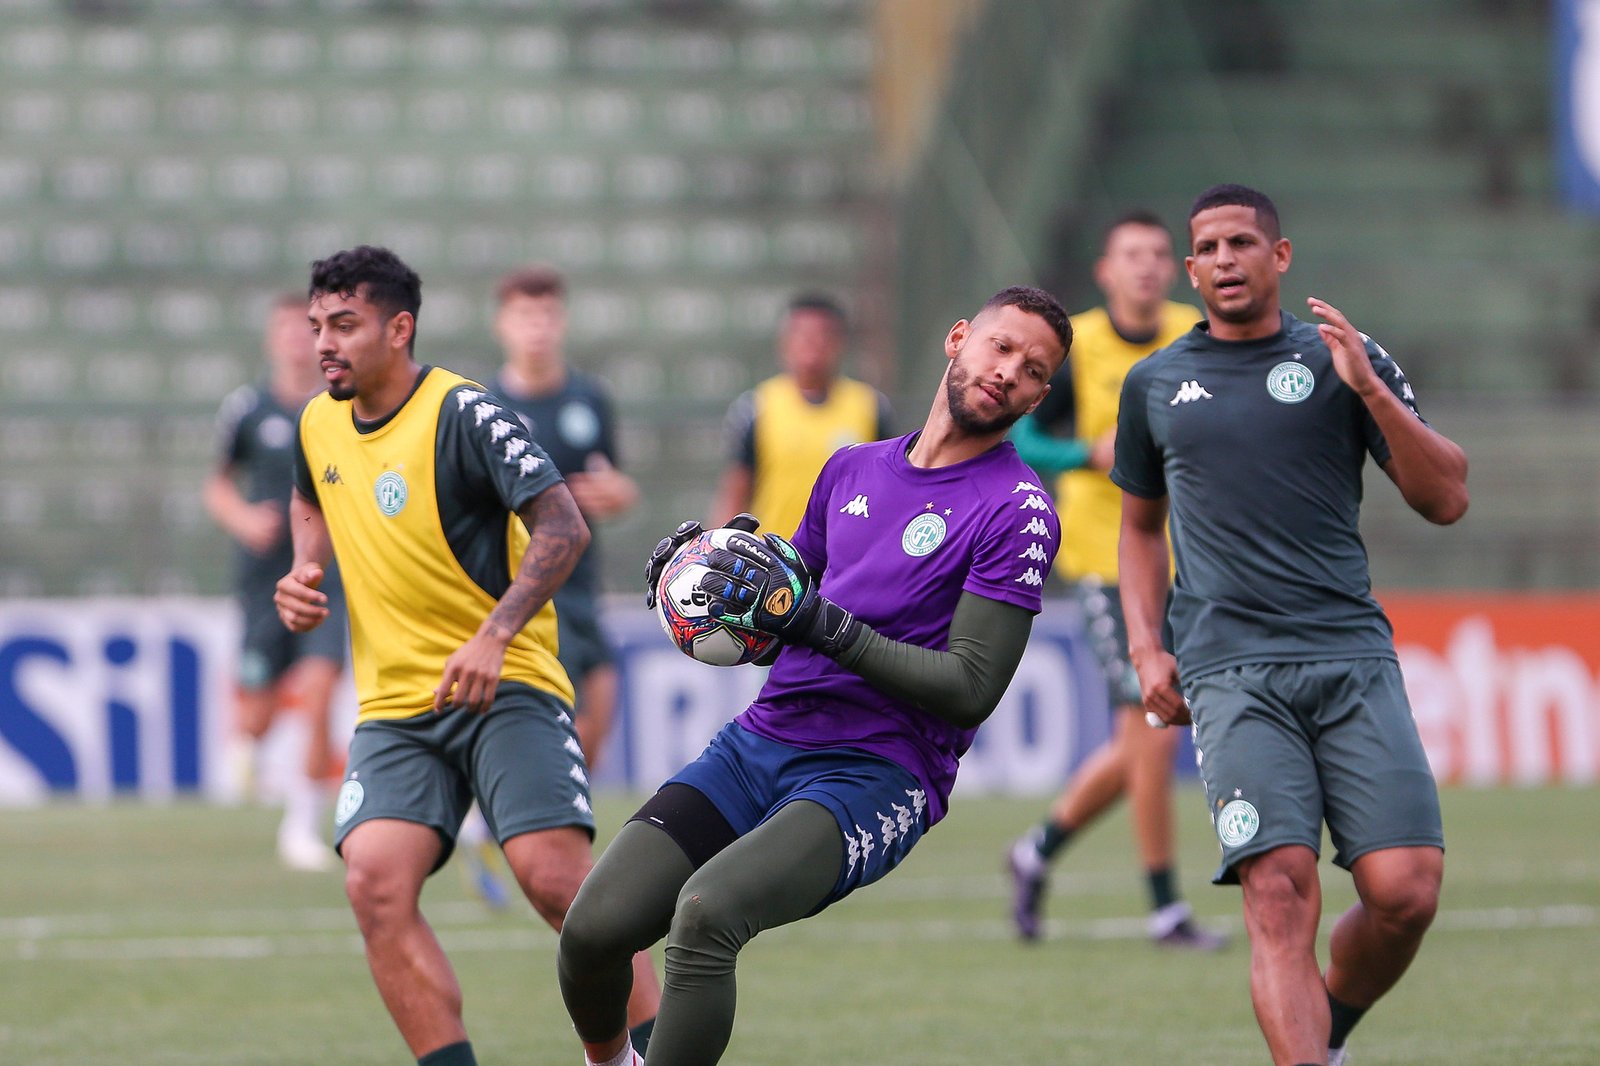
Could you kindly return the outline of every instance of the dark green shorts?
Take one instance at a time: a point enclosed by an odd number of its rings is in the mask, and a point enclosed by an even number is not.
[[[307,658],[324,658],[342,667],[347,657],[346,610],[341,588],[335,581],[328,589],[330,614],[321,625],[305,633],[293,633],[286,628],[278,615],[273,599],[275,583],[271,585],[257,583],[241,587],[237,597],[243,613],[243,633],[238,669],[238,684],[247,691],[272,687],[294,663]]]
[[[1088,642],[1106,680],[1111,710],[1116,711],[1125,706],[1143,704],[1138,676],[1129,659],[1127,634],[1118,585],[1084,579],[1073,586],[1073,596],[1080,608]]]
[[[383,818],[409,821],[434,828],[444,845],[436,870],[447,860],[469,805],[475,797],[495,838],[502,843],[521,833],[567,826],[580,827],[593,837],[594,825],[586,766],[577,741],[568,705],[559,698],[520,683],[502,683],[490,711],[482,716],[461,711],[359,723],[351,740],[346,777],[335,806],[335,850],[354,827],[367,820]]]
[[[567,595],[559,592],[555,598],[558,632],[558,659],[575,685],[592,671],[615,662],[615,651],[601,625],[598,608],[593,596],[585,592]]]
[[[1320,854],[1324,821],[1335,848],[1334,863],[1346,868],[1368,851],[1405,846],[1444,846],[1437,789],[1415,726],[1398,665],[1388,658],[1320,662],[1249,664],[1207,674],[1184,685],[1195,725],[1195,746],[1209,810],[1223,856],[1214,883],[1237,883],[1237,863],[1280,846],[1303,845]]]

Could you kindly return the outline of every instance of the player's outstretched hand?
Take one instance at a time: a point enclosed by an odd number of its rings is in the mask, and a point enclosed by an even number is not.
[[[842,653],[858,635],[861,625],[850,612],[817,593],[817,579],[788,540],[771,532],[760,538],[741,534],[728,537],[727,547],[713,551],[707,560],[709,570],[698,587],[709,596],[708,610],[726,622],[774,634],[785,642],[809,647],[833,658]]]
[[[1364,337],[1338,309],[1319,298],[1311,297],[1306,301],[1312,312],[1324,320],[1317,327],[1320,338],[1330,351],[1335,371],[1344,382],[1359,395],[1364,396],[1385,387],[1373,368],[1366,350]]]
[[[688,520],[679,524],[675,531],[658,542],[647,561],[645,578],[647,587],[645,601],[647,608],[654,609],[657,602],[657,587],[663,570],[672,557],[682,545],[704,532],[701,522]]]
[[[325,574],[322,567],[309,563],[293,569],[276,583],[274,602],[281,621],[290,632],[301,633],[308,632],[323,622],[328,617],[327,595],[318,590]]]

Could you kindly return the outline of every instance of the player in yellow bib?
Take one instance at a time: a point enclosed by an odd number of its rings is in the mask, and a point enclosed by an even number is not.
[[[725,427],[731,455],[710,514],[717,525],[742,512],[755,514],[764,529],[787,536],[795,533],[819,471],[835,451],[849,445],[886,438],[889,434],[889,403],[877,389],[839,373],[848,331],[843,309],[828,296],[804,293],[790,302],[779,336],[779,354],[785,370],[738,397],[729,408]]]
[[[1085,759],[1058,796],[1043,823],[1014,843],[1007,859],[1014,879],[1013,916],[1020,936],[1029,941],[1040,936],[1048,865],[1078,830],[1086,827],[1126,793],[1150,899],[1149,935],[1163,946],[1208,950],[1222,947],[1222,939],[1196,925],[1175,881],[1171,781],[1177,732],[1154,729],[1145,721],[1137,677],[1129,660],[1117,586],[1122,493],[1109,479],[1122,382],[1133,365],[1190,330],[1201,314],[1192,307],[1166,300],[1177,270],[1171,237],[1157,215],[1135,210],[1108,225],[1094,275],[1107,303],[1072,317],[1075,340],[1068,364],[1057,374],[1047,400],[1016,427],[1013,437],[1022,458],[1043,475],[1059,473],[1056,490],[1063,534],[1056,569],[1070,585],[1083,614],[1086,633],[1107,680],[1114,718],[1111,739]]]
[[[335,845],[346,865],[346,890],[362,933],[373,980],[410,1050],[424,1066],[473,1066],[475,1060],[462,1020],[461,993],[448,960],[418,908],[423,881],[448,859],[468,805],[476,798],[519,884],[539,915],[558,930],[591,861],[593,822],[586,769],[571,718],[572,686],[555,656],[555,615],[549,601],[589,542],[588,529],[562,478],[513,413],[483,387],[448,371],[415,363],[412,343],[421,296],[418,276],[389,250],[363,246],[314,263],[310,288],[310,321],[328,390],[306,406],[299,419],[291,516],[295,561],[275,591],[279,615],[290,630],[303,633],[322,623],[329,613],[319,583],[337,551],[351,620],[352,655],[360,712],[335,813]],[[629,1022],[652,1020],[658,995],[647,956],[639,956]]]

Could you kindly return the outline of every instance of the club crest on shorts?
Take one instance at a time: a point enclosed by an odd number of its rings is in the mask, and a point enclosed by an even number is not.
[[[344,782],[336,800],[334,820],[336,826],[343,826],[357,811],[364,801],[364,790],[359,781],[351,779]]]
[[[401,511],[407,502],[408,490],[405,480],[397,471],[386,471],[375,480],[374,493],[380,510],[386,517],[394,517]]]
[[[938,548],[945,538],[947,530],[945,521],[940,515],[932,513],[922,513],[913,518],[903,531],[902,546],[907,555],[915,558],[926,556]]]
[[[1257,833],[1260,822],[1257,810],[1250,802],[1242,799],[1235,799],[1225,805],[1218,814],[1215,820],[1216,830],[1220,841],[1224,847],[1237,847],[1250,841]]]
[[[1314,390],[1315,378],[1309,368],[1297,361],[1286,361],[1278,364],[1269,371],[1266,383],[1269,394],[1281,403],[1296,404],[1308,398]]]

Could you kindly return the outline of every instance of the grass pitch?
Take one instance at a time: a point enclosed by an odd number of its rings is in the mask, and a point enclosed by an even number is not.
[[[944,1066],[1030,1060],[1066,1064],[1236,1064],[1268,1061],[1251,1012],[1237,890],[1208,886],[1216,855],[1194,791],[1180,795],[1183,889],[1205,921],[1233,933],[1231,949],[1208,957],[1159,951],[1143,939],[1143,893],[1124,816],[1117,815],[1080,837],[1055,868],[1046,941],[1025,947],[1013,939],[1000,860],[1005,844],[1042,814],[1044,800],[957,798],[952,813],[893,875],[814,919],[758,937],[741,959],[739,1022],[725,1062],[769,1066],[859,1061]],[[271,856],[275,811],[188,806],[59,806],[0,813],[0,1061],[61,1066],[223,1064],[396,1064],[410,1061],[371,984],[338,876],[288,873]],[[1600,790],[1447,791],[1448,868],[1441,914],[1409,976],[1356,1030],[1351,1057],[1359,1066],[1600,1063],[1600,852]],[[483,1064],[581,1064],[554,982],[554,936],[522,905],[494,914],[469,894],[454,862],[430,881],[423,905],[458,968],[474,1043]],[[1323,862],[1328,916],[1352,900],[1348,876]],[[601,796],[598,815],[608,833],[634,808],[634,797]]]

